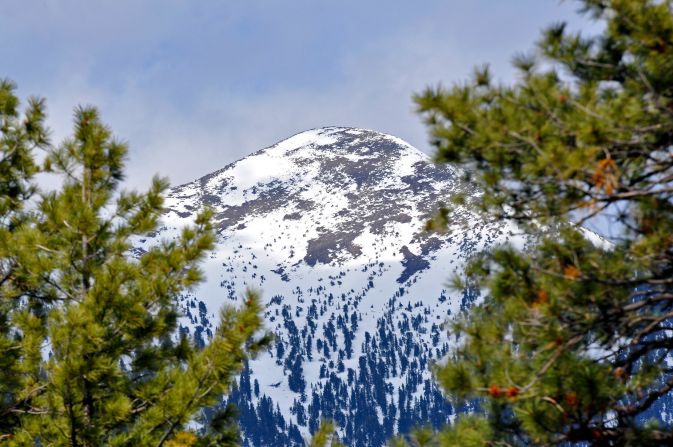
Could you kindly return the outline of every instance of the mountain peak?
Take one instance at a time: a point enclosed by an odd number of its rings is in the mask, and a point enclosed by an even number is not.
[[[327,126],[308,130],[296,134],[262,151],[273,149],[284,151],[291,151],[304,148],[320,148],[331,151],[342,149],[373,154],[379,151],[384,151],[393,149],[406,150],[424,156],[421,152],[398,137],[367,129],[351,127],[333,126]]]
[[[358,247],[345,240],[355,238],[364,231],[380,236],[392,230],[394,224],[428,219],[437,208],[439,200],[449,195],[460,184],[455,170],[447,165],[439,166],[430,163],[427,156],[399,138],[370,130],[345,127],[324,127],[301,132],[272,146],[265,148],[200,179],[174,189],[169,196],[169,209],[182,219],[205,204],[218,210],[216,220],[220,231],[246,227],[245,220],[254,215],[272,216],[282,212],[282,221],[293,220],[298,226],[320,221],[320,233],[355,256],[359,253]],[[337,259],[322,250],[319,255],[310,249],[313,240],[309,238],[309,247],[304,260],[310,265]],[[416,240],[427,238],[417,229]]]
[[[436,423],[445,422],[453,411],[431,380],[428,363],[447,354],[450,341],[440,327],[446,318],[468,308],[478,295],[473,291],[448,292],[443,285],[453,272],[458,272],[475,251],[506,241],[518,243],[509,225],[488,225],[468,209],[453,209],[471,223],[469,228],[454,226],[450,235],[425,232],[425,222],[457,192],[473,192],[453,166],[431,164],[428,157],[399,138],[369,130],[346,127],[326,127],[304,131],[192,182],[170,190],[163,228],[135,245],[144,250],[178,233],[205,204],[214,209],[218,244],[202,265],[208,281],[183,297],[181,332],[205,341],[217,323],[215,313],[226,302],[237,302],[241,292],[249,286],[264,291],[266,326],[275,333],[275,348],[251,362],[241,377],[239,390],[230,397],[239,405],[245,446],[304,446],[303,438],[314,432],[321,418],[334,419],[348,444],[358,447],[379,447],[395,432],[407,430],[422,413],[436,415]]]

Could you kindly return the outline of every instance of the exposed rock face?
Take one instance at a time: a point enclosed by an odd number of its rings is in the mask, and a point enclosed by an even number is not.
[[[435,166],[425,155],[397,138],[367,130],[348,128],[322,128],[301,133],[190,183],[172,189],[163,230],[137,243],[139,251],[163,238],[171,238],[204,204],[216,209],[218,245],[204,265],[208,281],[180,302],[185,314],[182,330],[206,342],[215,322],[214,316],[222,304],[236,300],[246,287],[260,288],[265,294],[267,327],[276,333],[275,346],[248,366],[232,399],[239,404],[245,444],[254,446],[299,445],[324,417],[335,421],[349,446],[380,446],[388,437],[421,421],[444,424],[455,410],[444,400],[431,379],[429,361],[443,357],[451,341],[440,325],[477,299],[475,291],[449,292],[444,285],[474,251],[503,241],[521,245],[522,239],[512,236],[512,225],[488,226],[466,211],[461,214],[472,223],[469,228],[457,226],[446,236],[424,232],[424,222],[457,191],[474,193],[469,185],[460,184],[460,173],[450,166]]]

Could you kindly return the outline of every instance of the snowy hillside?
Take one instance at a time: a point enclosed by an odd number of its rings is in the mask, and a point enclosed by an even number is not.
[[[324,417],[335,421],[348,446],[381,446],[384,440],[422,420],[438,425],[447,421],[454,411],[432,383],[428,363],[446,354],[450,340],[440,325],[473,302],[477,294],[468,290],[459,293],[448,291],[445,282],[475,251],[500,242],[522,243],[509,226],[485,226],[477,216],[461,213],[472,224],[467,228],[458,226],[448,235],[429,234],[423,230],[426,219],[457,190],[472,192],[452,167],[432,165],[425,155],[398,138],[366,130],[330,127],[303,132],[191,183],[174,188],[169,196],[164,228],[138,243],[138,249],[174,235],[204,204],[215,208],[218,236],[217,247],[204,264],[208,281],[180,302],[185,314],[181,329],[206,343],[220,305],[238,300],[247,286],[261,289],[266,305],[267,327],[277,334],[271,351],[251,362],[232,398],[240,406],[242,429],[246,444],[254,446],[299,445]]]

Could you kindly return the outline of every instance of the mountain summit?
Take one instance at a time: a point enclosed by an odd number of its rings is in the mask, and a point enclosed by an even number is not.
[[[182,298],[180,305],[184,313],[181,330],[206,343],[216,321],[214,316],[222,304],[238,300],[243,289],[251,287],[264,291],[267,327],[277,335],[271,350],[249,364],[230,398],[239,405],[244,446],[301,445],[323,418],[335,421],[347,445],[374,447],[421,421],[441,425],[455,413],[432,382],[429,363],[446,355],[450,342],[441,324],[472,304],[478,295],[475,291],[449,291],[444,284],[475,251],[503,242],[521,244],[521,238],[513,235],[514,227],[488,225],[466,210],[461,213],[470,223],[469,228],[457,225],[444,235],[425,232],[425,223],[455,192],[477,193],[461,181],[460,172],[450,166],[432,164],[426,155],[396,137],[362,129],[330,127],[305,131],[257,152],[193,182],[171,189],[163,229],[138,242],[138,250],[174,235],[206,204],[216,210],[217,246],[203,265],[208,281]]]

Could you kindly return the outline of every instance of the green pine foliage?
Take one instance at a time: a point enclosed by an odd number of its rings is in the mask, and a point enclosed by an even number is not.
[[[73,136],[54,149],[48,142],[43,101],[31,99],[22,115],[12,82],[0,83],[1,154],[0,175],[0,439],[6,445],[132,446],[233,445],[236,440],[229,413],[214,416],[210,428],[198,433],[188,428],[204,409],[216,405],[247,358],[264,344],[259,300],[255,292],[248,292],[242,309],[224,307],[213,339],[203,350],[177,331],[177,297],[203,279],[198,263],[215,243],[210,211],[204,211],[179,236],[135,257],[130,254],[133,239],[156,229],[163,210],[163,195],[168,182],[156,177],[147,193],[120,191],[128,146],[114,138],[93,107],[76,108]],[[61,176],[62,188],[38,194],[32,177],[41,170]],[[44,150],[40,164],[35,160],[39,149]]]
[[[336,433],[334,424],[332,422],[323,420],[320,425],[317,431],[316,431],[308,444],[308,447],[345,447],[338,440]]]
[[[469,179],[483,186],[484,196],[464,199],[495,219],[513,220],[540,239],[524,252],[507,246],[482,255],[468,266],[466,277],[477,282],[488,297],[451,329],[461,342],[448,363],[435,366],[436,377],[451,398],[480,401],[487,415],[463,417],[425,445],[672,445],[673,431],[653,419],[662,398],[669,398],[673,387],[673,370],[670,365],[673,343],[673,5],[670,0],[582,0],[581,11],[605,25],[600,34],[592,36],[569,32],[563,23],[547,28],[533,52],[513,58],[520,75],[514,84],[494,83],[487,68],[479,68],[469,82],[449,88],[431,88],[414,98],[430,129],[439,161],[457,162],[465,168]],[[610,223],[615,238],[612,246],[591,243],[578,227],[592,217]],[[451,228],[453,215],[448,208],[428,225],[434,228]]]
[[[44,103],[36,99],[30,99],[24,115],[20,114],[18,98],[14,95],[15,85],[9,81],[3,79],[0,83],[0,147],[2,156],[0,163],[0,287],[2,294],[0,306],[0,439],[6,438],[10,428],[15,425],[17,418],[12,412],[14,404],[23,399],[20,392],[23,370],[15,326],[10,316],[19,309],[18,300],[12,297],[17,296],[15,289],[21,287],[21,282],[11,276],[17,267],[16,256],[21,246],[18,236],[18,229],[25,225],[29,217],[25,205],[35,192],[32,180],[38,169],[32,154],[34,150],[48,147],[47,133],[44,124]],[[31,335],[25,343],[39,343]]]

